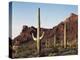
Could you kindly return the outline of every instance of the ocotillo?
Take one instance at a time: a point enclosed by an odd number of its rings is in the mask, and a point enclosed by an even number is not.
[[[40,38],[40,8],[38,8],[38,19],[37,23],[38,21],[37,28],[37,38],[34,37],[33,32],[32,35],[33,40],[37,41],[37,52],[39,57],[40,53],[40,41],[43,37],[44,35],[44,31],[41,36]]]

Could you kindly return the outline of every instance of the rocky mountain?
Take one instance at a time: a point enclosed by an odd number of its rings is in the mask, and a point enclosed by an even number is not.
[[[41,40],[41,48],[43,49],[47,47],[52,48],[54,45],[54,38],[56,38],[56,48],[58,46],[62,46],[63,48],[64,36],[64,24],[66,24],[66,32],[67,46],[77,47],[78,39],[78,15],[77,15],[73,13],[71,13],[71,15],[63,21],[56,26],[50,29],[44,28],[40,28],[40,36],[41,34],[44,30],[44,36]],[[37,30],[34,26],[33,28],[33,26],[29,27],[25,25],[24,25],[20,34],[21,35],[19,35],[15,38],[12,40],[12,45],[20,46],[24,46],[25,45],[27,49],[28,52],[28,48],[30,49],[34,49],[33,50],[36,48],[36,44],[32,37],[32,32],[36,38]],[[55,36],[57,37],[54,37]]]
[[[64,20],[64,21],[60,23],[56,26],[51,29],[41,28],[40,30],[42,31],[40,32],[41,34],[44,30],[45,33],[43,39],[41,40],[44,45],[46,40],[50,40],[51,41],[52,40],[53,42],[54,38],[54,35],[56,35],[56,40],[58,41],[59,39],[59,41],[64,39],[63,35],[64,37],[64,23],[66,23],[67,29],[67,39],[69,40],[73,40],[78,38],[77,34],[78,36],[78,16],[75,14],[73,13],[69,16],[71,17],[66,18],[66,20]],[[33,27],[29,27],[25,25],[24,24],[21,34],[20,32],[20,36],[19,34],[16,38],[13,38],[15,39],[13,40],[15,45],[15,41],[18,41],[17,44],[18,45],[22,43],[29,42],[29,41],[33,41],[32,34],[33,33],[36,38],[37,31],[36,33],[37,28],[36,30],[36,28],[32,26]]]

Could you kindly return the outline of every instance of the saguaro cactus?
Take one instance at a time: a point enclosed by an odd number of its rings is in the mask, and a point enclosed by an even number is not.
[[[50,41],[46,40],[46,45],[45,43],[46,48],[49,48],[50,46],[49,42]]]
[[[54,39],[54,47],[56,47],[56,29],[58,28],[55,28]]]
[[[40,37],[40,8],[38,8],[38,20],[37,23],[38,21],[37,28],[37,38],[35,38],[32,32],[32,37],[34,41],[37,41],[37,51],[39,57],[40,54],[40,49],[41,49],[40,45],[40,41],[43,37],[44,35],[44,31]]]
[[[67,46],[66,34],[66,21],[64,24],[64,48],[68,47]]]
[[[54,34],[54,47],[56,47],[56,34]]]

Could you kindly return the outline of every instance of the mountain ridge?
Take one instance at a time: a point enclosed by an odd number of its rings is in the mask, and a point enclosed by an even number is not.
[[[57,32],[56,34],[60,34],[58,33],[63,32],[64,29],[63,28],[64,23],[66,22],[67,24],[75,24],[76,25],[75,28],[77,28],[77,24],[74,23],[74,22],[78,20],[78,16],[75,14],[73,13],[69,16],[71,17],[69,17],[65,20],[60,23],[56,26],[51,29],[44,28],[40,28],[42,33],[43,30],[45,33],[45,34],[44,36],[46,37],[44,37],[42,38],[47,38],[51,36],[54,36],[55,30],[56,28]],[[21,35],[19,35],[15,38],[12,40],[24,41],[33,40],[32,37],[32,33],[33,33],[35,37],[37,33],[36,31],[38,30],[33,26],[29,27],[28,26],[24,25],[21,33],[19,34]],[[50,36],[46,36],[45,35],[49,35]],[[19,36],[19,40],[18,38]],[[73,26],[72,27],[73,29]],[[71,22],[72,22],[72,23],[71,23]]]
[[[44,33],[44,37],[40,40],[41,54],[40,52],[41,56],[49,56],[62,55],[73,54],[77,54],[78,50],[77,51],[78,45],[78,15],[74,14],[75,13],[70,13],[72,14],[68,17],[63,21],[62,21],[57,25],[50,29],[44,28],[40,28],[40,36],[43,31]],[[14,47],[15,45],[15,49],[12,49],[10,47],[10,50],[12,51],[12,55],[13,54],[17,54],[15,56],[13,55],[13,59],[15,57],[29,57],[33,56],[31,57],[36,56],[37,56],[36,47],[36,43],[33,39],[32,36],[32,32],[36,38],[37,34],[37,29],[33,26],[29,27],[25,25],[24,25],[22,29],[22,30],[19,35],[12,40],[11,38],[9,39],[13,42],[10,43],[13,43],[8,46],[12,46],[12,48]],[[64,24],[66,24],[66,33],[67,47],[66,49],[62,48],[64,45]],[[54,42],[56,38],[56,42],[54,43]],[[56,47],[54,47],[54,44],[55,44]],[[15,52],[18,51],[18,53]]]

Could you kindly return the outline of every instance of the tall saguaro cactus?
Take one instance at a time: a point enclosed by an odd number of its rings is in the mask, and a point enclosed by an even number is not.
[[[64,24],[64,48],[68,47],[67,46],[66,34],[66,21]]]
[[[56,34],[54,34],[54,47],[56,47]]]
[[[37,37],[35,38],[32,32],[32,37],[34,41],[37,41],[37,51],[39,57],[40,54],[40,49],[41,49],[40,45],[40,41],[43,37],[44,35],[44,31],[40,37],[40,8],[38,8],[38,19],[37,23],[38,21],[37,28]]]
[[[54,39],[54,47],[56,47],[56,29],[58,28],[55,28]]]

